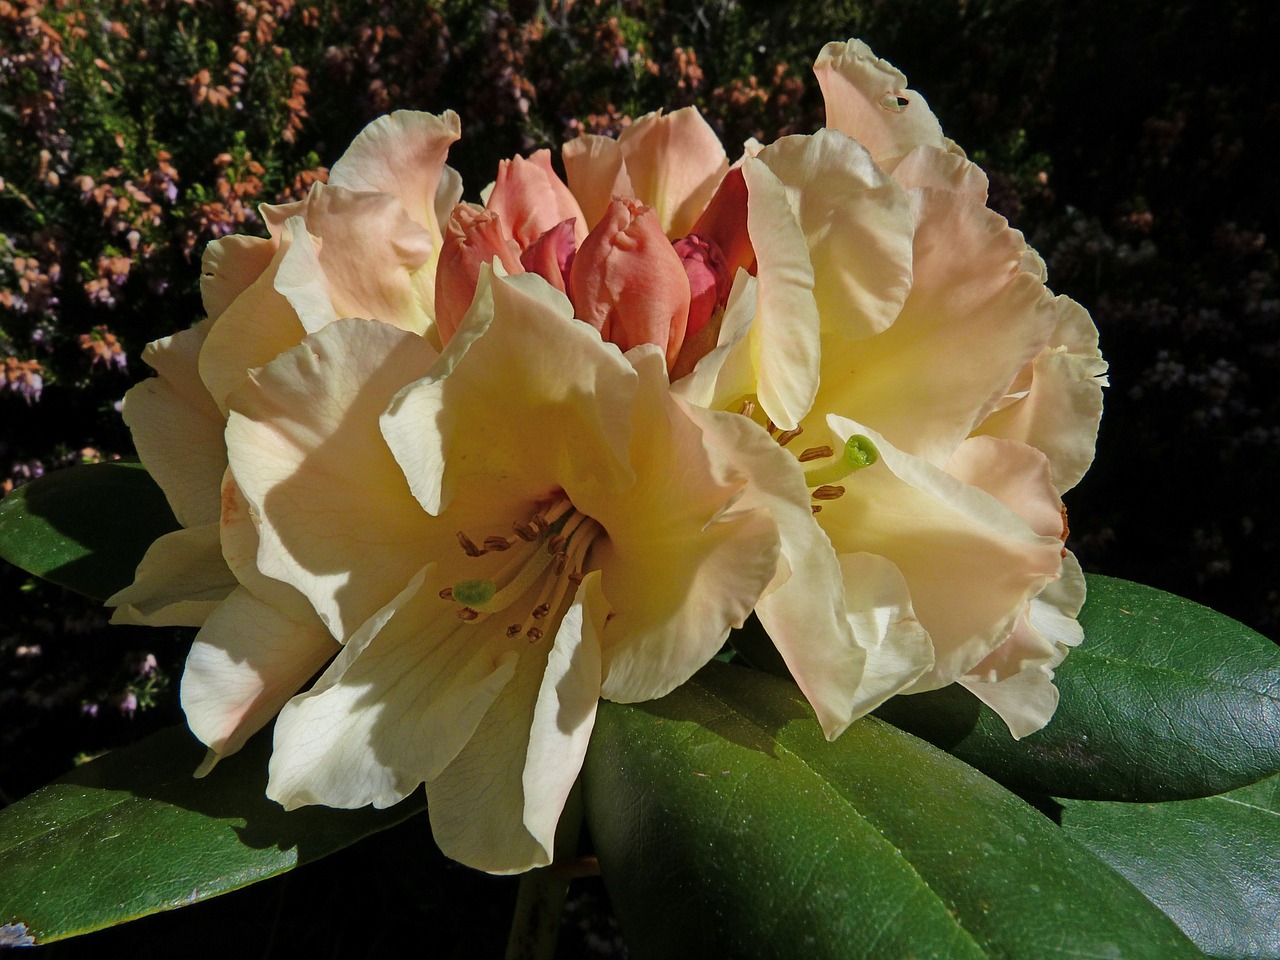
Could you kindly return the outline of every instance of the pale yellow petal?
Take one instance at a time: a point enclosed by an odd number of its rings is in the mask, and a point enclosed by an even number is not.
[[[814,274],[798,214],[783,182],[760,159],[747,159],[742,167],[748,190],[748,229],[757,257],[757,310],[750,333],[760,404],[776,425],[790,430],[808,413],[819,385],[820,317],[814,295]]]
[[[149,547],[138,568],[133,582],[106,600],[106,606],[115,607],[111,622],[161,626],[200,626],[218,604],[238,585],[220,554],[218,523],[214,522],[174,531],[159,538]]]
[[[185,665],[181,689],[181,704],[192,732],[220,758],[237,752],[253,734],[275,717],[281,708],[340,648],[316,615],[295,620],[255,597],[243,587],[238,587],[212,612],[197,635]]]
[[[732,628],[742,624],[773,577],[778,564],[779,538],[777,524],[766,510],[735,503],[748,478],[711,445],[700,427],[669,396],[661,351],[651,345],[629,352],[640,379],[633,406],[631,461],[636,471],[635,485],[619,489],[602,484],[564,485],[565,492],[579,509],[602,525],[607,535],[593,546],[592,563],[602,570],[602,588],[612,616],[603,633],[604,697],[626,702],[658,698],[683,682],[716,653]]]
[[[205,310],[209,320],[216,320],[232,302],[254,283],[271,265],[278,243],[273,239],[239,235],[234,235],[211,241],[202,255],[200,289]]]
[[[411,579],[409,586],[358,630],[314,686],[285,705],[276,726],[267,795],[291,810],[310,803],[342,808],[391,806],[451,764],[516,673],[519,658],[498,623],[470,624],[459,621],[451,605],[435,596],[441,585],[430,570]]]
[[[940,125],[922,95],[907,88],[907,78],[886,61],[880,59],[860,40],[852,39],[844,43],[832,42],[825,45],[813,66],[826,104],[826,126],[851,136],[865,146],[876,160],[904,155],[920,144],[942,147],[944,142]]]
[[[696,108],[686,107],[666,115],[661,111],[645,115],[624,129],[617,140],[635,197],[654,209],[664,232],[672,239],[687,236],[729,169],[727,156],[717,136]]]
[[[215,522],[218,514],[218,486],[226,465],[223,417],[197,375],[198,357],[211,323],[207,320],[190,329],[148,344],[142,358],[160,374],[136,385],[125,395],[123,417],[130,429],[139,457],[165,494],[174,515],[183,526],[195,526]]]
[[[865,148],[839,132],[822,130],[811,136],[787,136],[762,149],[757,155],[784,184],[806,240],[814,277],[814,296],[825,328],[859,339],[884,330],[896,319],[911,287],[913,219],[905,191],[875,166]]]
[[[1002,680],[987,681],[967,676],[959,678],[958,682],[998,714],[1005,723],[1014,739],[1020,739],[1043,728],[1051,719],[1059,700],[1059,693],[1053,682],[1053,670],[1046,667],[1036,666]]]
[[[988,196],[989,182],[985,172],[962,154],[930,145],[920,145],[905,156],[881,162],[880,166],[907,190],[927,187],[945,189],[968,196],[977,203],[985,204]]]
[[[578,478],[630,476],[627,465],[630,403],[636,375],[614,345],[603,343],[594,328],[573,318],[568,300],[538,276],[493,277],[488,267],[483,268],[476,298],[462,325],[431,374],[396,397],[383,419],[383,432],[423,509],[437,515],[451,503],[459,484],[477,476],[507,485],[509,501],[533,500]]]
[[[588,228],[594,228],[604,216],[614,196],[633,198],[635,193],[624,163],[623,153],[616,139],[594,135],[583,135],[564,144],[562,152],[568,186],[582,209]]]
[[[259,371],[232,398],[227,434],[230,462],[237,484],[261,521],[258,566],[263,574],[290,583],[305,595],[337,638],[345,639],[400,589],[442,541],[410,493],[404,477],[377,429],[379,417],[396,391],[424,374],[436,357],[435,351],[420,337],[376,321],[345,319],[335,322]]]

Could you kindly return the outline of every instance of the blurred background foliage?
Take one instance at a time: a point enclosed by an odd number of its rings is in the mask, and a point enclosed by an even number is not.
[[[736,157],[741,141],[815,130],[824,116],[809,66],[824,41],[859,36],[907,74],[953,136],[992,176],[991,201],[1047,259],[1051,285],[1092,310],[1113,375],[1095,467],[1069,499],[1073,545],[1087,568],[1172,590],[1213,606],[1274,637],[1280,632],[1280,514],[1273,488],[1280,471],[1280,282],[1277,278],[1278,182],[1265,132],[1280,126],[1280,75],[1266,66],[1280,37],[1280,6],[1258,0],[848,0],[663,2],[586,0],[493,3],[338,0],[0,0],[0,484],[6,490],[59,466],[131,453],[118,405],[127,387],[148,373],[138,358],[145,343],[199,320],[198,265],[206,242],[232,232],[264,233],[256,205],[300,197],[366,122],[391,109],[458,110],[465,134],[450,156],[474,200],[502,157],[560,143],[582,132],[614,133],[645,111],[698,104]],[[85,757],[181,718],[175,693],[188,638],[183,632],[107,626],[98,606],[8,568],[0,570],[0,805],[17,799]],[[272,894],[232,895],[243,938],[266,946],[290,938],[322,955],[377,953],[370,927],[333,925],[359,907],[335,896],[321,867],[268,884]],[[393,902],[387,881],[364,884],[365,909],[440,930],[441,956],[487,955],[499,949],[475,940],[474,925],[493,912],[500,931],[512,888],[458,870],[437,890],[427,884]],[[391,860],[395,881],[434,854],[420,829],[412,841],[369,843],[331,860],[335,877]],[[589,910],[563,956],[610,954],[614,940],[599,912]],[[145,923],[160,934],[218,920],[218,901]],[[454,916],[457,898],[480,905]],[[146,957],[145,937],[127,948]]]

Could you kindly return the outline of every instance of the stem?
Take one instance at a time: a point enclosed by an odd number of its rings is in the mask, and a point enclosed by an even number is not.
[[[582,821],[581,781],[572,787],[557,829],[553,864],[528,872],[521,876],[506,953],[506,960],[553,960],[563,908],[572,871],[563,869],[564,862],[574,860]]]

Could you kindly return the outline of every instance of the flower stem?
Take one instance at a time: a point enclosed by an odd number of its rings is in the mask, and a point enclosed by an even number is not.
[[[553,862],[550,866],[528,872],[521,876],[506,953],[506,960],[553,960],[569,881],[576,871],[564,868],[565,863],[574,860],[583,816],[580,781],[573,787],[568,797],[557,829]]]

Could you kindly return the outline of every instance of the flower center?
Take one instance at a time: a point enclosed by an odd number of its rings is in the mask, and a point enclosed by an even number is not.
[[[543,637],[542,623],[564,602],[570,586],[582,583],[584,565],[592,542],[604,529],[599,523],[576,509],[566,496],[561,495],[534,512],[528,519],[515,521],[512,526],[513,536],[493,535],[485,537],[478,543],[461,530],[456,536],[464,553],[473,558],[496,552],[511,552],[511,557],[490,577],[461,580],[440,591],[441,598],[459,603],[458,617],[465,621],[478,621],[513,607],[542,581],[533,602],[520,620],[509,625],[505,634],[512,638],[523,635],[534,643]]]

